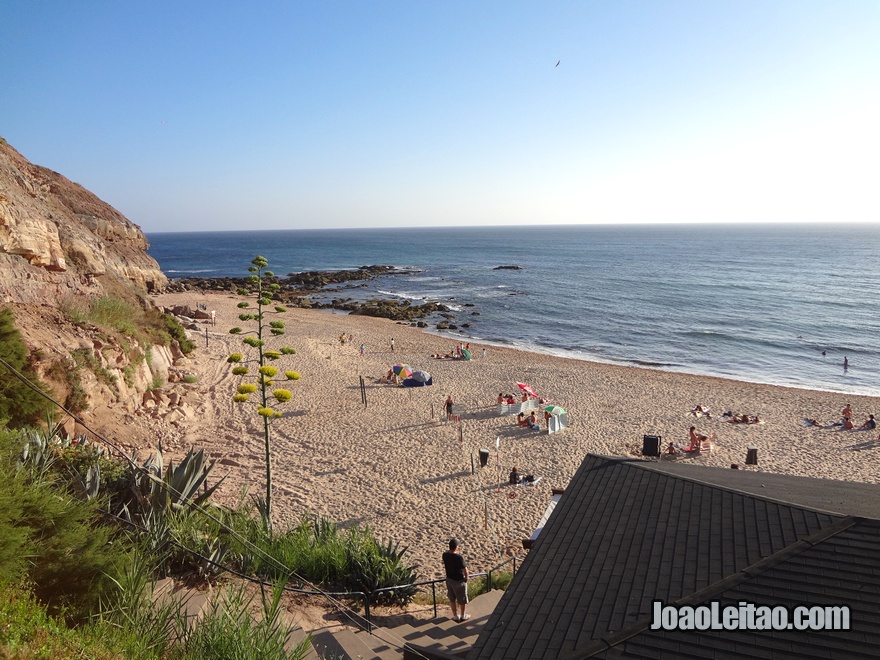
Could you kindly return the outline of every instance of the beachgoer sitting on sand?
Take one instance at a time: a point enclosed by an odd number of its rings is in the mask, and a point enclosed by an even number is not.
[[[529,422],[524,413],[522,412],[517,414],[516,422],[518,426],[529,426]]]
[[[501,405],[505,403],[505,399],[503,394],[501,393],[499,393],[497,401],[498,404]]]
[[[876,422],[873,415],[874,414],[870,414],[868,418],[858,430],[872,430],[876,428]]]
[[[513,396],[509,394],[506,397],[506,403],[509,405],[514,405],[516,402]]]
[[[537,417],[534,411],[532,411],[528,418],[528,424],[531,429],[536,431],[540,431],[540,425],[538,424]]]
[[[518,471],[518,467],[513,467],[509,475],[509,485],[519,485],[521,482],[521,477]]]
[[[854,425],[851,419],[849,418],[845,418],[843,424],[843,429],[847,430],[851,430],[854,429]]]
[[[674,444],[673,442],[670,442],[667,447],[666,452],[667,454],[672,455],[676,454],[677,453],[677,449]]]

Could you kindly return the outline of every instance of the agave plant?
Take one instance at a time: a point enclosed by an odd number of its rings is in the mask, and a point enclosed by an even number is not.
[[[179,511],[190,505],[201,506],[213,494],[223,481],[224,477],[210,487],[207,486],[207,479],[217,461],[208,462],[204,455],[204,449],[194,453],[192,447],[176,467],[172,462],[165,471],[161,449],[148,458],[140,469],[131,471],[131,487],[133,498],[133,504],[137,514],[148,516],[165,515],[172,511]]]
[[[348,566],[347,584],[348,588],[370,594],[377,589],[399,585],[410,585],[417,581],[418,576],[414,569],[405,563],[403,559],[408,547],[400,548],[399,543],[389,540],[383,545],[374,540],[368,528],[359,533],[353,529],[346,550]],[[378,594],[374,601],[383,604],[408,604],[417,592],[417,587],[406,586],[402,588]]]

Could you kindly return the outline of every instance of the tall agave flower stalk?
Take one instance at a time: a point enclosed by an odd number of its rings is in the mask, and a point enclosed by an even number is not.
[[[267,269],[268,262],[263,256],[256,256],[248,270],[252,274],[247,278],[251,289],[241,289],[238,293],[244,296],[256,295],[256,312],[243,312],[238,316],[242,322],[254,322],[255,328],[247,332],[239,327],[231,328],[230,334],[249,334],[243,340],[244,345],[256,350],[256,358],[247,359],[240,353],[231,354],[227,361],[235,365],[232,370],[233,374],[244,377],[253,376],[257,382],[242,383],[233,398],[236,403],[249,403],[253,394],[259,393],[257,412],[263,421],[266,470],[265,518],[271,527],[272,495],[271,441],[270,422],[282,414],[270,405],[287,403],[292,397],[290,390],[275,387],[275,379],[279,372],[276,367],[266,363],[278,360],[284,355],[293,355],[296,351],[292,348],[285,346],[276,351],[266,349],[266,341],[270,336],[279,337],[285,334],[285,323],[279,320],[267,321],[267,314],[281,314],[287,311],[285,307],[273,304],[271,299],[273,294],[280,289],[278,284],[265,281],[275,275]],[[300,374],[295,371],[284,371],[287,381],[299,380]],[[242,301],[237,306],[243,310],[250,308],[250,302]],[[257,373],[251,373],[249,363],[257,367]]]

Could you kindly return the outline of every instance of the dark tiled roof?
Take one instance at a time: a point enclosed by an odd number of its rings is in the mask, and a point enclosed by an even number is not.
[[[588,456],[573,478],[558,506],[469,656],[477,659],[556,658],[577,652],[577,656],[630,654],[651,657],[759,657],[776,644],[777,656],[790,648],[791,654],[803,656],[806,643],[842,655],[857,654],[880,639],[876,633],[852,631],[848,633],[730,633],[656,632],[647,630],[653,600],[692,602],[747,600],[765,604],[845,603],[861,607],[875,630],[880,623],[877,596],[880,591],[880,568],[875,569],[871,559],[880,567],[880,537],[876,523],[796,506],[723,487],[724,474],[738,471],[719,470],[714,485],[657,470],[657,463]],[[762,475],[761,481],[775,494],[784,491],[788,496],[821,490],[823,481],[787,477],[781,491],[773,487],[774,475]],[[867,598],[857,586],[862,584],[872,591]]]

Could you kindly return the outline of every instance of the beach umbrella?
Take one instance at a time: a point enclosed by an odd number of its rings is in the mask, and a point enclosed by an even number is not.
[[[397,376],[403,378],[408,378],[413,374],[412,369],[409,365],[403,364],[395,364],[392,368],[393,373]]]
[[[471,360],[472,358],[472,353],[467,349],[461,349],[461,354],[463,359],[466,360]]]
[[[410,378],[411,377],[413,379],[423,383],[426,383],[431,380],[431,375],[424,371],[420,370],[412,371]]]
[[[537,393],[533,390],[531,386],[525,383],[517,382],[516,385],[527,394],[532,397],[538,398]]]
[[[556,415],[561,414],[565,414],[566,411],[561,407],[556,405],[552,405],[544,408],[544,411]]]

